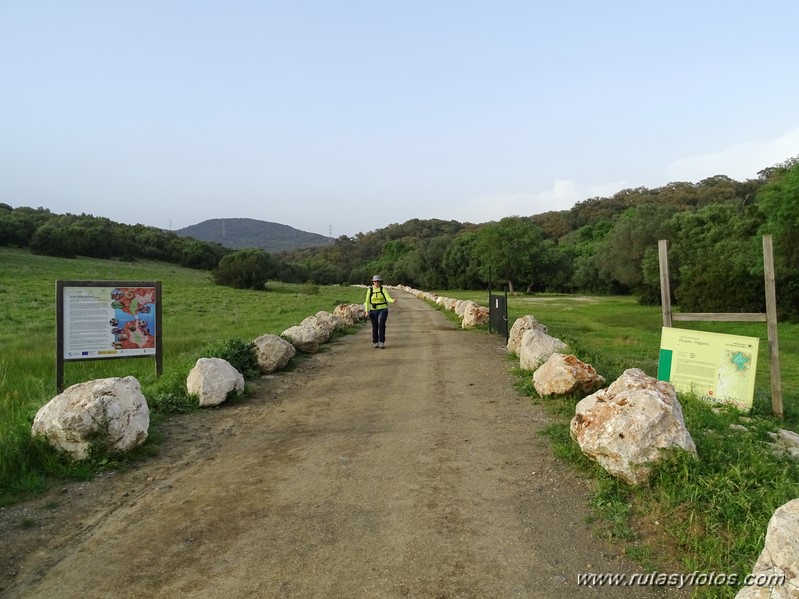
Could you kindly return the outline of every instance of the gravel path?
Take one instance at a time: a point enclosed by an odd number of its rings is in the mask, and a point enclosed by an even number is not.
[[[9,598],[326,598],[545,598],[689,596],[673,589],[577,586],[578,572],[641,572],[613,547],[596,538],[585,523],[588,484],[552,457],[547,441],[536,433],[548,423],[545,412],[515,392],[501,337],[458,330],[445,316],[408,294],[397,292],[399,301],[389,314],[386,350],[373,349],[367,328],[334,342],[293,370],[258,381],[255,396],[241,403],[174,418],[164,425],[159,455],[129,471],[102,476],[98,480],[61,487],[36,500],[0,511],[0,566],[8,570],[0,582],[0,593]]]

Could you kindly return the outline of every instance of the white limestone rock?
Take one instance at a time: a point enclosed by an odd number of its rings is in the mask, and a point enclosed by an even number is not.
[[[540,396],[563,395],[569,395],[576,392],[589,393],[594,391],[605,383],[605,379],[589,364],[582,362],[573,355],[567,355],[559,353],[553,353],[547,361],[533,373],[533,383],[536,391]]]
[[[314,354],[319,351],[320,341],[316,328],[308,324],[303,325],[295,325],[283,331],[282,336],[288,338],[297,351],[309,354]]]
[[[314,329],[316,332],[316,338],[320,344],[328,342],[333,332],[333,325],[329,320],[322,318],[315,314],[307,317],[301,321],[299,327],[307,326]]]
[[[471,300],[457,300],[455,304],[454,310],[457,315],[462,318],[465,312],[468,307],[478,305],[477,303]]]
[[[540,323],[531,315],[526,315],[516,319],[511,327],[509,334],[507,345],[507,352],[519,355],[524,333],[528,330],[537,329],[543,333],[548,335],[548,330],[546,326]]]
[[[634,485],[645,483],[651,473],[651,464],[661,458],[661,450],[679,448],[696,456],[696,446],[685,425],[681,407],[674,388],[670,383],[658,380],[637,369],[629,369],[606,389],[601,390],[581,400],[576,407],[576,414],[570,425],[571,436],[578,444],[585,455],[599,463],[610,474]]]
[[[522,337],[519,354],[521,369],[536,371],[553,353],[562,352],[567,349],[567,345],[560,340],[547,334],[539,328],[532,328],[525,331]]]
[[[260,371],[265,374],[283,369],[296,354],[296,350],[293,345],[278,335],[272,334],[267,334],[254,339],[253,344]]]
[[[339,304],[334,310],[333,314],[340,319],[345,326],[352,326],[361,320],[366,319],[366,313],[362,304]]]
[[[32,436],[46,439],[49,444],[58,450],[68,454],[75,460],[84,460],[89,456],[93,446],[107,453],[128,451],[144,443],[148,435],[149,423],[149,408],[141,390],[139,382],[132,376],[121,378],[106,378],[73,385],[39,409],[33,421]]]
[[[799,599],[799,499],[793,499],[776,510],[769,521],[763,549],[753,568],[752,575],[761,583],[771,582],[771,584],[761,584],[757,586],[745,586],[738,593],[734,599]],[[784,576],[783,584],[774,584],[774,578]]]
[[[488,323],[489,317],[489,308],[477,304],[473,302],[465,308],[462,319],[462,328],[465,329],[472,328],[479,325]]]
[[[225,360],[220,358],[199,358],[189,374],[187,380],[187,390],[190,394],[198,396],[200,407],[216,406],[224,402],[232,392],[244,390],[244,376]]]

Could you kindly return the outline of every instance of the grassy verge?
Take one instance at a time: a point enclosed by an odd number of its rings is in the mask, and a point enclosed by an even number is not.
[[[337,304],[363,302],[363,289],[348,287],[272,284],[267,292],[246,291],[213,285],[207,273],[154,262],[129,263],[91,259],[59,259],[32,255],[26,251],[3,248],[0,252],[0,411],[0,505],[40,491],[55,477],[86,478],[101,464],[68,464],[43,445],[30,439],[30,426],[37,410],[55,395],[55,280],[161,280],[162,284],[164,375],[155,377],[154,359],[135,359],[79,362],[65,364],[65,386],[97,378],[132,375],[139,380],[150,405],[154,425],[164,414],[194,409],[185,387],[186,377],[199,356],[233,356],[256,337],[269,333],[277,334],[320,310],[332,311]],[[153,451],[148,446],[157,441],[157,429],[141,452]]]
[[[658,465],[648,486],[632,487],[614,479],[583,455],[569,434],[569,424],[580,397],[549,399],[539,398],[532,386],[532,372],[515,369],[518,390],[549,410],[553,423],[543,432],[550,440],[555,454],[595,481],[591,501],[595,533],[615,539],[648,572],[676,566],[684,572],[711,572],[737,574],[741,579],[750,572],[763,546],[767,522],[777,507],[799,496],[799,462],[775,455],[769,434],[779,429],[799,430],[797,411],[799,403],[799,326],[782,324],[778,327],[785,418],[774,418],[771,411],[767,331],[764,323],[690,323],[690,328],[760,338],[754,407],[749,415],[733,409],[712,409],[707,403],[687,394],[680,394],[686,425],[696,443],[699,460],[675,453]],[[659,307],[639,306],[632,297],[509,296],[509,322],[529,313],[549,329],[550,334],[564,340],[579,359],[592,364],[610,383],[626,369],[635,367],[655,376],[662,323]],[[695,598],[735,597],[738,586],[693,587]],[[486,303],[486,294],[443,291],[439,294]]]

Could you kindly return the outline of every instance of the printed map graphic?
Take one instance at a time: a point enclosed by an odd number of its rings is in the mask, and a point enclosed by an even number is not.
[[[113,344],[116,349],[124,349],[155,348],[155,338],[153,332],[155,328],[154,315],[152,311],[152,306],[155,301],[155,290],[151,288],[132,288],[122,287],[111,290],[111,306],[116,312],[116,316],[111,323],[112,330],[115,340]]]
[[[720,399],[735,397],[743,397],[747,392],[750,382],[749,377],[752,364],[752,354],[735,350],[723,350],[721,357],[721,363],[718,371],[716,393]]]

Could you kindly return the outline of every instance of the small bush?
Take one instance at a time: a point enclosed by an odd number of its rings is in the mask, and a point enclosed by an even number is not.
[[[239,338],[233,338],[214,342],[203,347],[200,351],[200,357],[214,357],[224,359],[243,375],[246,380],[257,379],[260,375],[260,371],[256,355],[255,355],[252,344],[245,341]]]
[[[308,281],[301,286],[300,292],[305,295],[318,295],[320,292],[319,286],[312,281]]]
[[[186,385],[187,373],[181,372],[168,372],[143,386],[142,391],[146,398],[151,410],[163,414],[187,413],[197,409],[197,404],[188,396]]]

